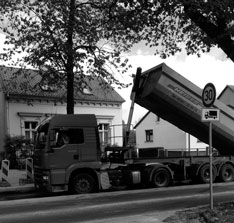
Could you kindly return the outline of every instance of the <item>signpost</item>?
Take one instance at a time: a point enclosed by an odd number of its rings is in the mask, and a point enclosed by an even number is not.
[[[210,207],[212,211],[213,209],[213,170],[212,157],[213,159],[212,152],[212,122],[215,121],[219,121],[219,111],[218,109],[208,108],[212,106],[216,98],[216,91],[215,86],[211,83],[209,83],[205,85],[205,86],[202,93],[202,99],[203,105],[207,108],[202,109],[202,121],[207,122],[209,122],[209,153],[210,173]]]

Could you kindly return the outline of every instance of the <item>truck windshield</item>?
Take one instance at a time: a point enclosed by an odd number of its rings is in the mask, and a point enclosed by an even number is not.
[[[48,132],[49,122],[47,122],[42,124],[36,128],[34,143],[35,145],[35,149],[44,149],[46,144]]]

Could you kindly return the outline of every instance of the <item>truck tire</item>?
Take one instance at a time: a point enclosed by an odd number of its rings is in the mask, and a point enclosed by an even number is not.
[[[232,182],[234,179],[234,169],[232,165],[230,164],[224,164],[221,169],[219,175],[219,180],[222,182]]]
[[[153,187],[166,187],[170,185],[171,181],[171,175],[169,171],[165,169],[158,169],[158,170],[156,169],[153,174],[152,177],[152,178],[151,182]]]
[[[202,166],[198,174],[198,178],[200,183],[209,183],[210,181],[210,168],[209,164],[206,164]],[[214,167],[212,168],[213,172],[213,177],[212,181],[214,182],[216,177],[216,171]]]
[[[74,194],[83,194],[96,192],[97,186],[96,187],[96,182],[93,176],[92,176],[88,174],[82,173],[83,174],[78,174],[73,177],[70,184],[70,191]]]

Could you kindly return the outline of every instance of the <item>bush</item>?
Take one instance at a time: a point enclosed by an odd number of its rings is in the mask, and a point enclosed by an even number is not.
[[[9,160],[10,162],[10,168],[13,169],[15,168],[20,169],[25,168],[25,159],[33,156],[33,146],[32,141],[24,138],[25,137],[19,136],[10,137],[12,136],[6,136],[5,143],[5,153],[3,157],[3,159],[5,158]]]

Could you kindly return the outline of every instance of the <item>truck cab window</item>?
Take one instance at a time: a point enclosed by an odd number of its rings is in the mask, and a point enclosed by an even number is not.
[[[69,129],[68,133],[69,133],[70,140],[70,144],[80,144],[84,143],[84,134],[83,129]]]
[[[60,147],[64,145],[65,144],[69,144],[70,141],[69,136],[67,131],[58,131],[56,134],[56,147]]]
[[[44,149],[46,144],[48,129],[48,123],[45,123],[45,124],[40,127],[40,128],[36,130],[34,138],[35,148],[36,149]]]
[[[84,143],[84,136],[83,129],[65,129],[67,130],[56,129],[55,132],[55,144],[53,141],[51,144],[52,147],[60,147],[66,144],[80,144]]]

